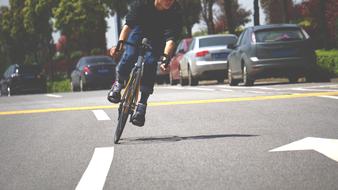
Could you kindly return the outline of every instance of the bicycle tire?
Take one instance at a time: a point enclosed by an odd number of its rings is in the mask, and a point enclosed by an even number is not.
[[[119,115],[117,127],[115,131],[114,138],[114,143],[117,144],[118,144],[119,141],[125,126],[126,122],[128,118],[129,112],[129,107],[125,106],[122,104],[121,103],[122,108],[121,113]],[[128,110],[123,110],[123,109],[127,109]]]
[[[130,111],[131,107],[136,95],[137,86],[134,86],[137,84],[137,80],[135,80],[137,77],[137,73],[130,79],[132,80],[130,86],[126,89],[125,100],[121,100],[123,101],[121,102],[118,110],[119,111],[119,115],[117,127],[115,131],[114,138],[114,143],[117,144],[118,144],[124,129],[129,115],[130,115]]]

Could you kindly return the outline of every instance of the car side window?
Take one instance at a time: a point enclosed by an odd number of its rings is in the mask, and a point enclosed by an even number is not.
[[[238,42],[237,40],[236,46],[242,45],[241,44],[241,42],[246,31],[247,30],[244,30],[239,37]]]
[[[247,45],[250,41],[250,34],[249,30],[246,30],[245,35],[244,33],[241,45]]]
[[[194,38],[190,45],[188,51],[192,50],[195,44],[196,40]]]
[[[180,53],[179,52],[183,47],[183,40],[182,40],[177,47],[177,49],[175,53],[176,54]]]

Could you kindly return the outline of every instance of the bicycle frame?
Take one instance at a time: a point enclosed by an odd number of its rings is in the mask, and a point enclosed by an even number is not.
[[[131,117],[134,113],[137,101],[138,101],[140,88],[140,82],[143,74],[144,62],[144,56],[146,51],[151,49],[150,45],[148,45],[147,40],[148,39],[143,39],[142,41],[142,45],[140,48],[140,52],[136,63],[131,73],[121,99],[121,102],[118,109],[118,124],[115,132],[114,139],[114,143],[117,144],[120,139],[121,136],[125,126],[125,125],[129,115],[130,117],[130,123],[131,121]]]

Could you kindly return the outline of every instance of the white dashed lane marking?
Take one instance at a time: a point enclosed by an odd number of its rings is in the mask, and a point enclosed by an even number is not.
[[[338,101],[338,96],[319,96],[323,98],[337,99]]]
[[[53,94],[46,94],[47,97],[60,98],[62,98],[62,96]]]
[[[92,111],[97,119],[97,120],[102,121],[111,120],[109,116],[106,114],[104,110],[92,110]]]

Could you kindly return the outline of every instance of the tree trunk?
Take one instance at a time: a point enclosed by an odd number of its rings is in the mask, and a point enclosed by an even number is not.
[[[213,5],[213,1],[209,2],[208,3],[208,25],[207,23],[208,27],[208,34],[213,34],[215,33],[215,29],[213,19],[213,11],[212,9]]]
[[[232,0],[223,0],[225,1],[224,6],[225,6],[224,9],[226,13],[227,21],[227,22],[229,33],[234,34],[235,32],[234,24],[233,21],[232,6]]]
[[[329,49],[328,42],[328,35],[327,24],[327,20],[325,15],[326,9],[326,0],[321,0],[319,1],[320,15],[320,28],[322,39],[323,46],[325,49]]]
[[[287,23],[291,22],[290,21],[289,17],[288,4],[288,0],[283,0],[283,9],[284,15],[283,13],[284,18],[284,22]]]
[[[191,38],[192,36],[192,28],[193,26],[189,24],[186,24],[187,36],[187,37]]]
[[[255,26],[260,25],[260,21],[259,8],[259,0],[254,0],[254,24]]]

